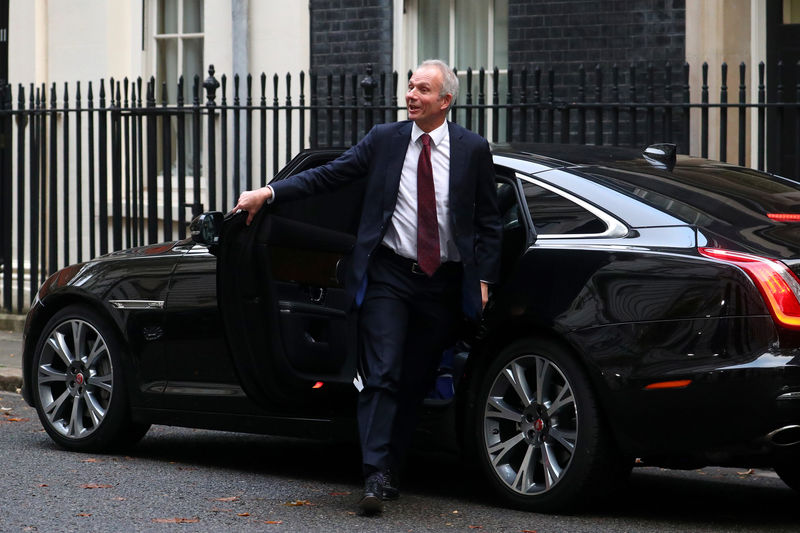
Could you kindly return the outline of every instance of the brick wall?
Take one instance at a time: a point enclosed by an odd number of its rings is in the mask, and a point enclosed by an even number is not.
[[[381,72],[386,73],[386,83],[390,87],[393,50],[393,0],[309,0],[310,17],[311,71],[318,75],[317,94],[320,98],[328,98],[327,74],[331,73],[335,75],[332,86],[333,103],[339,103],[341,91],[338,74],[347,73],[345,88],[346,103],[350,104],[352,92],[351,74],[356,74],[359,82],[366,76],[367,66],[372,65],[374,79],[379,82]],[[341,126],[337,121],[333,126],[334,144],[349,144],[348,140],[342,143],[336,139],[350,139],[350,133],[341,130]],[[324,139],[329,126],[322,119],[316,126]],[[363,93],[359,84],[356,91],[361,103]],[[363,118],[359,118],[358,130],[363,130]],[[375,92],[380,95],[381,90],[379,86]]]
[[[331,71],[338,72],[342,69],[356,69],[360,74],[365,71],[367,64],[372,64],[376,72],[392,70],[392,0],[310,0],[311,68],[321,74],[326,74]]]
[[[651,61],[655,68],[657,85],[663,85],[663,65],[669,60],[672,67],[673,83],[677,83],[685,56],[685,0],[614,0],[592,1],[564,0],[509,0],[509,65],[516,70],[526,65],[529,70],[538,65],[544,72],[551,67],[556,71],[556,92],[567,91],[573,99],[577,93],[578,65],[583,64],[587,72],[587,82],[592,89],[595,65],[599,64],[604,72],[604,79],[610,81],[611,67],[615,62],[620,68],[620,82],[627,85],[629,66],[633,63],[637,65],[637,85],[646,83],[646,64]]]

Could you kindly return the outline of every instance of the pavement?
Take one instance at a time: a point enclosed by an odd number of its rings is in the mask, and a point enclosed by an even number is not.
[[[0,390],[19,392],[22,386],[22,333],[25,319],[25,315],[4,314],[0,313]]]

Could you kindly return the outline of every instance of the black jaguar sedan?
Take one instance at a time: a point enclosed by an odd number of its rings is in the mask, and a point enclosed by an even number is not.
[[[602,147],[534,146],[495,149],[497,193],[503,216],[502,281],[496,285],[479,328],[466,334],[445,361],[454,383],[426,401],[417,442],[458,452],[483,475],[475,479],[492,487],[507,504],[542,512],[569,508],[604,491],[628,474],[634,462],[680,468],[721,465],[773,467],[790,487],[800,487],[800,182],[702,159],[675,155],[674,145],[653,145],[642,152]],[[264,208],[250,227],[241,215],[204,214],[193,222],[193,239],[121,251],[58,271],[43,284],[27,317],[24,346],[24,398],[36,408],[45,430],[56,443],[70,450],[103,450],[137,442],[152,423],[330,439],[355,438],[356,354],[346,349],[352,334],[341,281],[354,240],[363,185],[357,183],[337,192]],[[274,179],[280,179],[338,156],[337,150],[301,153]]]

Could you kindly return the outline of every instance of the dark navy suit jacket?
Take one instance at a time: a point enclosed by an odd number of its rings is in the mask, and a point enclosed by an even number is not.
[[[356,242],[345,284],[347,295],[359,304],[359,293],[363,294],[370,257],[382,240],[391,221],[397,198],[402,169],[412,129],[412,122],[404,121],[376,126],[358,143],[337,159],[322,166],[299,173],[287,179],[271,184],[277,202],[300,198],[322,191],[331,191],[354,180],[366,180],[365,192]],[[462,307],[467,317],[478,318],[481,312],[480,281],[496,282],[499,270],[500,242],[502,229],[497,206],[495,176],[491,155],[487,141],[478,135],[450,121],[449,125],[450,147],[450,175],[449,202],[450,222],[463,265],[463,286]]]

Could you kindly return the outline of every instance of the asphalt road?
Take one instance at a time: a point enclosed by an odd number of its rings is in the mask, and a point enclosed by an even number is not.
[[[299,440],[155,426],[140,444],[122,455],[91,455],[66,452],[56,447],[42,429],[34,411],[16,393],[0,392],[0,459],[3,463],[0,478],[0,531],[322,531],[446,532],[451,531],[521,532],[670,531],[798,531],[800,497],[768,472],[740,473],[735,469],[708,469],[684,472],[639,467],[632,475],[630,488],[618,494],[609,508],[573,516],[541,515],[498,507],[469,472],[451,458],[420,455],[404,480],[401,500],[391,503],[380,518],[364,518],[354,512],[360,489],[357,451],[353,445],[333,445]]]

